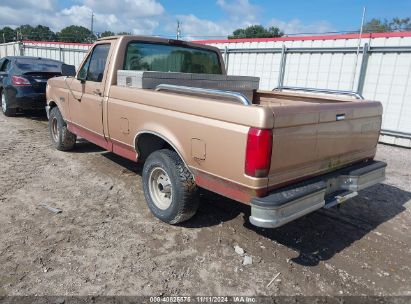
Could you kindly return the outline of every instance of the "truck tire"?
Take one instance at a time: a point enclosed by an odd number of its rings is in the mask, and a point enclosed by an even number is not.
[[[4,89],[2,89],[0,94],[1,96],[1,101],[2,111],[5,116],[12,117],[16,115],[16,109],[9,108],[8,106],[7,97]]]
[[[180,223],[189,219],[196,213],[199,205],[199,201],[197,195],[197,187],[193,177],[177,153],[170,150],[164,149],[156,151],[149,155],[144,165],[142,175],[142,180],[144,195],[149,208],[156,217],[165,222],[171,224],[175,224]]]
[[[53,146],[58,150],[63,151],[67,151],[73,149],[75,145],[76,141],[76,135],[72,133],[67,129],[67,125],[62,116],[58,108],[56,107],[51,109],[49,117],[49,129]]]

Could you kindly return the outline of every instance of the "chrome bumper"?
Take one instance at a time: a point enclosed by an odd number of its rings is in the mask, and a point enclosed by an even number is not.
[[[328,174],[277,190],[265,197],[259,198],[254,198],[251,202],[251,211],[250,222],[255,226],[267,228],[276,228],[323,207],[328,208],[344,202],[349,199],[358,195],[358,191],[379,183],[385,180],[385,173],[386,163],[378,161],[370,161],[353,165]]]

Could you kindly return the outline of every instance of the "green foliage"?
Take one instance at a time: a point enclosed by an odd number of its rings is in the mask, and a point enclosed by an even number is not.
[[[390,31],[390,28],[387,21],[382,21],[379,19],[373,18],[365,24],[364,23],[363,32],[386,32]]]
[[[115,34],[114,32],[110,31],[105,31],[101,33],[99,37],[103,38],[104,37],[114,36]]]
[[[386,19],[383,21],[380,19],[373,18],[364,25],[363,31],[366,32],[391,32],[396,31],[411,30],[411,24],[409,16],[408,18],[394,18],[390,21],[386,20]]]
[[[411,30],[411,26],[410,17],[409,17],[401,19],[402,18],[393,18],[391,22],[389,24],[392,31]]]
[[[229,39],[248,38],[263,38],[280,37],[284,35],[284,33],[277,27],[272,26],[268,28],[264,28],[263,26],[259,25],[253,25],[247,27],[243,29],[242,28],[238,29],[235,30],[232,35],[228,36]]]
[[[13,29],[7,26],[3,28],[0,28],[0,43],[7,42],[11,42],[21,40],[46,41],[78,42],[79,43],[90,43],[95,41],[99,37],[107,37],[116,35],[114,32],[110,31],[105,31],[97,36],[88,29],[86,27],[74,25],[68,26],[64,28],[59,32],[55,33],[49,27],[42,25],[33,26],[26,24]],[[132,35],[130,32],[119,32],[117,35]]]
[[[96,37],[88,28],[81,26],[72,25],[62,29],[61,31],[57,33],[57,36],[60,41],[67,42],[80,42],[78,43],[93,42],[96,38]]]
[[[5,27],[1,29],[0,30],[0,43],[7,42],[11,42],[15,40],[16,38],[16,34],[15,30],[9,27]]]
[[[52,31],[51,31],[49,27],[41,25],[37,25],[36,27],[31,27],[33,26],[27,24],[17,27],[15,31],[18,35],[18,38],[24,40],[33,40],[40,41],[38,40],[47,41],[52,41],[56,39],[56,34]]]

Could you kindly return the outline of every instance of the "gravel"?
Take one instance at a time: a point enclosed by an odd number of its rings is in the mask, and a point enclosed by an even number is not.
[[[191,221],[179,226],[171,226],[154,219],[146,206],[141,186],[141,167],[81,140],[73,152],[58,152],[51,147],[45,117],[23,117],[8,118],[0,115],[0,295],[249,295],[411,295],[411,150],[383,145],[378,146],[377,158],[388,163],[386,181],[361,192],[359,196],[336,208],[320,210],[277,229],[259,229],[248,224],[249,207],[208,192],[202,193],[200,211]],[[64,211],[58,215],[48,211],[39,205],[44,204]],[[282,276],[267,286],[279,272]]]

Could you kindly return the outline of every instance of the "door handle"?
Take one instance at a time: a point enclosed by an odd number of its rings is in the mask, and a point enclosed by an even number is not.
[[[97,89],[93,91],[93,94],[98,96],[102,96],[102,91],[101,93],[100,89]]]
[[[336,117],[336,121],[340,121],[345,120],[346,116],[345,117],[345,113],[343,114],[337,114]]]

